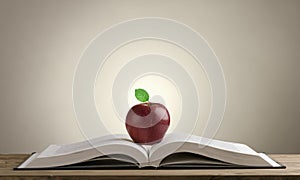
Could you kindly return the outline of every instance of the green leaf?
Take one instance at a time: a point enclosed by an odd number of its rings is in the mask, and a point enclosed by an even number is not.
[[[135,89],[135,96],[137,99],[138,100],[142,102],[145,102],[149,100],[149,94],[143,89]]]

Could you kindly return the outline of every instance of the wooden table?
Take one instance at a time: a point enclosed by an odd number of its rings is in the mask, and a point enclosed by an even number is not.
[[[7,154],[5,155],[0,155],[0,179],[71,179],[140,179],[157,179],[161,178],[176,179],[199,179],[201,176],[201,179],[300,179],[300,154],[294,155],[285,155],[275,154],[270,156],[287,167],[286,169],[220,169],[210,170],[206,169],[200,170],[53,170],[31,171],[14,171],[13,168],[15,167],[28,157],[30,155],[12,154]]]

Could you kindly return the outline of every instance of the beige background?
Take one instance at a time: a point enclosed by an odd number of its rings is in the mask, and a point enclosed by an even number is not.
[[[0,153],[28,153],[41,150],[51,143],[67,143],[82,140],[83,136],[76,122],[72,105],[72,82],[74,71],[83,50],[95,35],[104,29],[116,23],[133,18],[148,16],[159,16],[178,20],[192,27],[205,37],[218,56],[223,67],[227,82],[228,94],[227,107],[222,125],[216,138],[226,140],[244,142],[259,151],[271,153],[300,153],[300,115],[299,111],[300,97],[300,1],[272,0],[182,1],[163,1],[159,0],[137,1],[115,1],[43,0],[0,0]]]

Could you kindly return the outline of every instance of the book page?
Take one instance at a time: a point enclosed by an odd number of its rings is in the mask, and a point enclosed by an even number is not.
[[[271,165],[258,155],[259,154],[249,147],[243,144],[237,143],[228,142],[200,137],[192,135],[180,134],[169,134],[164,140],[159,143],[155,145],[150,149],[149,160],[153,166],[159,166],[161,160],[173,153],[186,152],[197,154],[225,162],[239,165],[256,166],[269,166]]]
[[[29,164],[29,166],[42,167],[51,167],[59,165],[67,165],[71,163],[77,163],[89,160],[89,159],[98,157],[106,155],[112,159],[123,157],[119,155],[125,155],[129,156],[138,161],[141,166],[148,164],[148,147],[142,146],[133,142],[128,135],[122,134],[116,135],[110,135],[80,142],[70,144],[60,145],[51,145],[38,155],[35,160]],[[119,160],[124,161],[124,158]]]
[[[107,142],[115,140],[122,140],[132,142],[132,141],[128,135],[122,134],[119,134],[115,135],[109,135],[92,139],[74,143],[69,144],[57,145],[51,145],[40,154],[39,157],[55,156],[60,155],[69,154],[85,150],[98,147],[106,144]]]
[[[40,156],[36,158],[29,163],[28,163],[27,167],[31,168],[52,167],[63,166],[83,162],[99,157],[104,156],[109,156],[112,160],[116,158],[121,157],[120,155],[125,155],[130,157],[136,160],[139,164],[139,166],[144,166],[148,164],[148,155],[146,150],[141,146],[132,142],[120,139],[111,139],[113,140],[101,141],[100,145],[96,148],[84,149],[73,153],[57,154],[50,156]],[[126,160],[123,157],[122,161]]]
[[[209,158],[195,154],[189,153],[174,153],[176,154],[172,154],[165,158],[160,162],[160,166],[174,165],[175,163],[176,165],[180,164],[184,165],[189,164],[214,165],[229,165],[231,164],[227,163]]]
[[[239,153],[254,155],[257,155],[257,152],[256,152],[252,149],[246,145],[238,143],[228,142],[212,139],[210,139],[193,135],[183,134],[178,133],[176,134],[169,134],[159,143],[155,145],[150,149],[150,153],[161,147],[171,143],[176,143],[178,144],[178,148],[185,143],[189,142],[190,143],[197,144],[199,145],[199,149],[201,149],[207,146],[228,151]]]
[[[256,152],[252,149],[246,145],[244,144],[229,142],[218,140],[205,138],[192,135],[187,141],[192,143],[196,143],[204,146],[208,146],[224,150],[239,153],[254,155],[257,155],[257,152]]]

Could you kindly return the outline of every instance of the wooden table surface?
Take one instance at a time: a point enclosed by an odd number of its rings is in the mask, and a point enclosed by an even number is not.
[[[158,179],[162,178],[175,179],[199,179],[201,176],[201,179],[300,179],[300,154],[274,154],[269,156],[285,165],[287,169],[217,169],[183,170],[64,170],[20,171],[14,171],[13,169],[29,156],[28,154],[2,154],[0,157],[0,179],[100,179]]]

